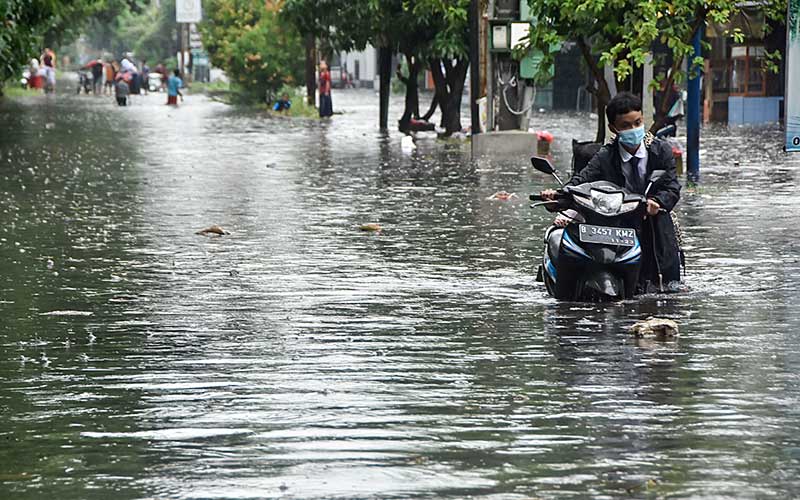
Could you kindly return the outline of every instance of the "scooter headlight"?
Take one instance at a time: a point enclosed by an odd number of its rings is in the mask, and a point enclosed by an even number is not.
[[[596,190],[591,190],[591,199],[594,206],[594,210],[601,215],[610,216],[617,215],[620,211],[623,201],[624,196],[622,192],[612,193],[606,193]]]
[[[631,201],[627,202],[623,202],[619,210],[620,215],[621,214],[626,213],[633,211],[637,209],[640,203],[640,201]]]

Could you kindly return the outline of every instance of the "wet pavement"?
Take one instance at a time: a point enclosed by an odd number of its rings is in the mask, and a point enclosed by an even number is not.
[[[552,183],[521,158],[518,162],[468,161],[464,144],[421,138],[415,152],[403,153],[399,134],[377,132],[376,95],[370,91],[335,92],[334,107],[345,112],[329,121],[271,118],[190,95],[178,110],[162,106],[163,96],[140,97],[126,110],[112,105],[111,99],[69,96],[24,98],[0,104],[0,379],[0,498],[28,499],[483,498],[788,498],[800,495],[800,252],[796,223],[800,158],[782,154],[779,130],[705,128],[701,188],[685,193],[677,211],[686,232],[689,293],[603,305],[554,302],[534,279],[547,213],[529,210],[526,195]],[[533,125],[556,133],[556,162],[565,171],[570,138],[591,139],[593,126],[586,115],[539,114]],[[653,313],[679,322],[681,338],[670,342],[635,341],[627,327]],[[194,233],[216,223],[232,234],[215,238]],[[521,195],[508,201],[486,199],[500,189]],[[369,221],[382,225],[380,234],[358,230]],[[393,124],[400,112],[400,98],[393,100]]]

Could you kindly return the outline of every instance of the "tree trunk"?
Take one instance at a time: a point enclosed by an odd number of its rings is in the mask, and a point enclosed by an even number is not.
[[[384,130],[388,129],[388,115],[390,91],[391,74],[392,70],[391,66],[392,52],[391,48],[382,46],[379,50],[379,77],[380,81],[379,90],[380,97],[379,124],[380,129]]]
[[[602,144],[605,142],[606,126],[605,108],[610,99],[610,90],[602,70],[598,65],[588,46],[581,37],[577,42],[586,63],[590,70],[594,80],[597,84],[597,89],[593,91],[597,104],[597,111],[598,119],[596,137],[595,142]]]
[[[605,143],[606,126],[607,128],[605,109],[610,99],[608,89],[606,84],[605,94],[600,90],[596,95],[598,121],[595,142],[601,144]]]
[[[669,75],[663,85],[665,90],[662,96],[661,102],[657,104],[656,113],[656,119],[650,129],[653,134],[660,129],[666,123],[666,116],[669,110],[668,105],[675,75],[683,63],[683,58],[674,58],[672,66]],[[696,33],[705,23],[706,9],[699,6],[691,35],[689,40],[693,39]]]
[[[432,117],[436,110],[438,106],[438,97],[435,92],[429,108],[427,112],[420,118],[423,120],[428,121]]]
[[[405,107],[404,112],[399,122],[399,130],[407,134],[410,130],[410,123],[412,116],[418,116],[418,74],[420,65],[418,60],[406,53],[406,58],[408,66],[409,74],[407,78],[402,77],[398,72],[398,78],[406,85],[405,102]]]
[[[470,77],[471,83],[470,94],[470,109],[471,125],[470,129],[472,134],[478,134],[481,132],[478,100],[480,93],[480,30],[479,26],[482,9],[480,9],[480,0],[471,0],[469,10],[469,45]]]
[[[464,59],[457,59],[455,65],[448,61],[443,64],[441,59],[435,58],[430,60],[430,66],[435,86],[435,92],[442,114],[441,126],[445,129],[443,136],[448,137],[457,132],[461,132],[460,111],[461,99],[469,62]]]
[[[314,36],[310,34],[305,36],[305,53],[306,57],[305,64],[305,74],[307,97],[307,102],[310,107],[314,108],[316,104],[316,41]]]

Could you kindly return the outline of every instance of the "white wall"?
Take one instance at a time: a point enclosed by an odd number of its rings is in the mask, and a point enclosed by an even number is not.
[[[377,55],[377,51],[374,47],[368,46],[364,51],[352,52],[342,52],[340,56],[343,66],[346,66],[348,73],[352,74],[355,80],[355,71],[356,61],[358,61],[359,69],[359,75],[358,80],[363,84],[367,82],[370,84],[377,78],[377,69],[376,65]]]

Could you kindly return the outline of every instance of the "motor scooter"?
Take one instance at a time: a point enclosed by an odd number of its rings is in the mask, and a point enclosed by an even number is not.
[[[92,92],[93,82],[93,78],[88,72],[82,71],[78,71],[78,79],[77,94],[80,94],[82,89],[85,94],[89,94]]]
[[[162,75],[154,72],[149,72],[146,84],[149,92],[159,92],[162,87]]]
[[[597,181],[566,187],[547,158],[533,156],[531,161],[535,169],[555,177],[561,186],[554,200],[546,200],[536,193],[529,196],[535,202],[530,208],[543,206],[552,212],[560,212],[574,222],[563,228],[554,225],[547,229],[544,240],[545,244],[538,278],[543,281],[549,294],[559,300],[590,301],[613,301],[632,298],[635,292],[641,265],[641,248],[640,239],[641,223],[646,210],[646,194],[666,173],[661,169],[652,172],[644,195],[631,192],[608,181]],[[575,215],[564,214],[570,208]]]

